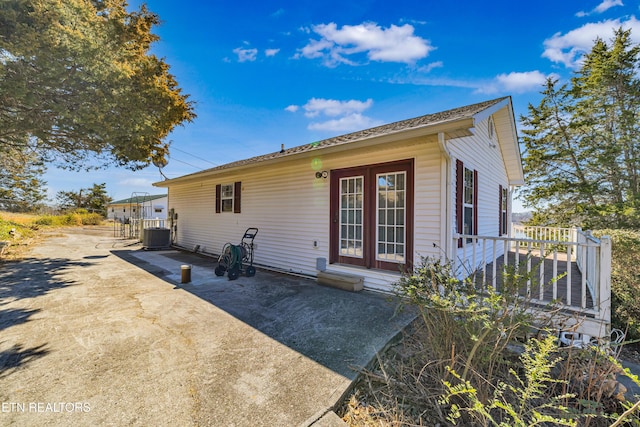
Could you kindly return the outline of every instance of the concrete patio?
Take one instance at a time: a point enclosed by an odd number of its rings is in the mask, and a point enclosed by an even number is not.
[[[368,292],[350,293],[317,285],[313,280],[260,270],[252,279],[242,276],[235,281],[215,276],[213,259],[177,251],[144,251],[136,244],[111,237],[108,229],[73,229],[47,239],[20,263],[2,264],[0,272],[0,398],[0,424],[39,425],[202,425],[252,426],[265,425],[340,425],[341,421],[330,411],[363,366],[413,318],[410,313],[395,314],[395,305],[387,296]],[[191,283],[181,284],[181,265],[191,265]]]

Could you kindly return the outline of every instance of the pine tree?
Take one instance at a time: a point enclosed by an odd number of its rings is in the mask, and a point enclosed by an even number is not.
[[[68,168],[77,169],[97,164],[114,164],[138,170],[154,161],[161,161],[168,153],[167,135],[177,126],[194,118],[193,105],[181,91],[166,62],[150,53],[150,46],[159,38],[150,31],[159,23],[159,17],[142,6],[138,11],[128,12],[124,0],[5,0],[0,3],[0,144],[22,152],[35,148],[45,160]]]
[[[98,213],[106,217],[107,213],[107,205],[113,200],[107,194],[105,183],[99,184],[94,183],[91,188],[83,189],[76,191],[59,191],[56,196],[59,207],[63,210],[85,209],[90,212],[94,213]]]
[[[533,219],[540,223],[589,227],[640,227],[640,161],[638,157],[640,138],[640,81],[638,74],[640,47],[631,43],[629,31],[619,29],[610,44],[598,38],[570,83],[561,86],[557,80],[549,79],[542,94],[543,98],[538,106],[529,105],[528,116],[522,116],[525,174],[528,185],[522,194],[524,203],[539,210]]]
[[[0,210],[16,212],[34,212],[41,208],[46,195],[44,188],[45,182],[40,178],[46,169],[43,162],[35,152],[30,152],[24,153],[3,146],[0,150]]]

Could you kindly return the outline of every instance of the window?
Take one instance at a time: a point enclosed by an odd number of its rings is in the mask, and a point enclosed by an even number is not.
[[[477,171],[465,167],[462,161],[456,159],[456,219],[457,233],[465,235],[473,235],[478,233],[478,175]],[[461,239],[458,246],[463,244]],[[467,241],[472,240],[468,237]]]
[[[489,117],[488,122],[488,136],[491,142],[494,142],[495,140],[495,125],[493,120],[492,117]]]
[[[402,263],[405,261],[405,234],[406,212],[405,188],[406,174],[405,171],[377,175],[378,191],[378,204],[377,208],[378,216],[377,231],[378,229],[376,259],[381,260]]]
[[[363,213],[364,207],[363,203],[364,197],[363,188],[364,176],[348,177],[340,179],[340,255],[359,258],[363,258]]]
[[[470,235],[476,232],[473,221],[475,208],[474,201],[475,194],[474,193],[474,171],[464,167],[464,178],[463,215],[463,227],[462,234]]]
[[[509,198],[508,193],[508,189],[500,185],[499,188],[499,231],[500,235],[504,235],[508,234],[508,202]]]
[[[233,212],[233,190],[234,188],[232,184],[222,185],[221,192],[221,212]]]
[[[331,171],[331,207],[330,262],[350,264],[366,267],[398,271],[400,265],[410,265],[412,260],[413,179],[413,160],[402,161]]]
[[[226,212],[241,213],[241,191],[242,187],[241,182],[236,182],[232,184],[220,184],[216,185],[216,213]]]

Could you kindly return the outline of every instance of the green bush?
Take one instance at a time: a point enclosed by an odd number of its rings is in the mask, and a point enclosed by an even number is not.
[[[33,222],[34,225],[41,226],[49,226],[54,227],[71,226],[94,225],[100,225],[104,219],[101,214],[93,213],[89,213],[84,209],[79,209],[66,214],[60,215],[46,215],[36,218]]]
[[[52,226],[54,225],[56,221],[56,217],[49,215],[45,215],[47,216],[42,216],[38,218],[34,221],[34,224],[44,226]]]
[[[635,230],[609,229],[594,231],[595,236],[609,235],[612,240],[612,263],[611,282],[612,304],[612,326],[626,331],[628,339],[640,339],[640,232]]]
[[[61,218],[62,220],[62,224],[66,226],[78,226],[82,225],[82,215],[77,213],[69,213],[65,215],[64,214]]]
[[[82,215],[82,225],[100,225],[103,221],[104,219],[102,215],[95,213],[88,213],[84,215]]]
[[[15,241],[16,239],[33,237],[34,231],[33,227],[8,220],[0,219],[0,240],[5,241]]]

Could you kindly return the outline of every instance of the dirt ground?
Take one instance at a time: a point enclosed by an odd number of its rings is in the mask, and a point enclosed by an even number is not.
[[[351,383],[358,367],[364,365],[410,318],[393,323],[393,308],[384,297],[363,292],[355,294],[319,286],[309,280],[285,280],[262,271],[252,278],[243,277],[233,282],[214,276],[212,266],[194,267],[194,282],[180,287],[180,262],[144,250],[128,241],[114,238],[110,229],[80,228],[53,234],[36,246],[21,262],[0,263],[0,425],[76,426],[91,425],[243,426],[310,425],[337,425],[330,410]]]

